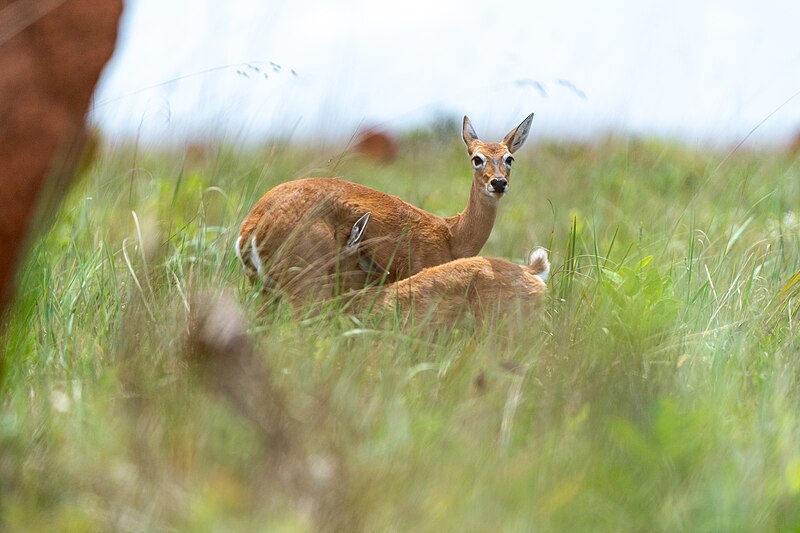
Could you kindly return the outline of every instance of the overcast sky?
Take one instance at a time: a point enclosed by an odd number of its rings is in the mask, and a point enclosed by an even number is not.
[[[536,112],[533,133],[539,137],[584,137],[611,132],[651,135],[710,145],[737,142],[800,90],[800,2],[784,0],[739,1],[729,0],[502,2],[407,0],[401,3],[370,0],[307,1],[207,0],[127,0],[118,49],[97,90],[92,118],[108,135],[136,135],[159,142],[217,134],[231,141],[257,140],[273,136],[349,138],[361,125],[380,125],[397,130],[424,124],[440,114],[458,118],[467,113],[482,137],[500,136],[531,112]],[[796,96],[764,122],[748,142],[784,142],[800,129],[800,96]]]

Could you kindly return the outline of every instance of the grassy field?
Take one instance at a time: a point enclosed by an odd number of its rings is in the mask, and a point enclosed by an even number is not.
[[[259,296],[243,277],[231,247],[240,221],[262,192],[290,177],[337,175],[386,191],[437,214],[454,214],[466,204],[471,172],[456,126],[406,135],[398,162],[380,168],[336,152],[281,144],[255,149],[213,148],[200,160],[180,153],[144,154],[123,146],[104,154],[66,198],[51,230],[34,244],[7,328],[0,433],[0,529],[8,531],[71,531],[448,530],[737,531],[798,530],[800,523],[800,162],[776,151],[704,152],[654,141],[616,139],[587,146],[546,143],[533,137],[520,153],[493,234],[481,253],[520,261],[536,244],[550,248],[553,271],[543,317],[524,317],[524,330],[456,323],[451,330],[401,329],[342,312],[335,303],[298,320],[284,305],[262,312]],[[223,292],[243,306],[255,365],[241,371],[236,360],[206,372],[186,353],[191,312]],[[269,428],[277,405],[280,428]]]

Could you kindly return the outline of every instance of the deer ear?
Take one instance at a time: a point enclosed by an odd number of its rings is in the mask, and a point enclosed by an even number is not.
[[[513,153],[523,145],[528,136],[534,115],[532,112],[528,117],[523,120],[517,127],[507,134],[503,140],[503,144],[507,146],[510,152]]]
[[[346,245],[347,252],[355,252],[358,248],[363,238],[366,227],[372,213],[368,212],[355,221]]]
[[[463,120],[462,133],[462,137],[468,148],[472,142],[479,140],[477,135],[468,117],[465,115]]]

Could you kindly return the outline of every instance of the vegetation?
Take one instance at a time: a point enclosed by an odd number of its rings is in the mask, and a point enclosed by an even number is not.
[[[313,148],[276,144],[257,149],[209,148],[204,152],[147,153],[119,146],[100,157],[66,199],[49,232],[34,243],[7,326],[0,434],[0,529],[12,531],[203,530],[485,530],[499,526],[506,530],[794,530],[800,528],[800,162],[768,149],[714,153],[653,141],[614,139],[591,145],[533,142],[518,154],[510,189],[483,254],[521,260],[535,244],[550,248],[553,271],[543,317],[516,317],[503,324],[460,323],[445,331],[431,331],[422,324],[405,330],[369,317],[350,317],[336,301],[298,316],[284,305],[266,307],[241,272],[232,249],[239,222],[263,191],[294,176],[340,175],[400,197],[437,214],[454,214],[465,205],[472,173],[455,128],[444,136],[421,130],[402,139],[400,159],[385,167]],[[225,364],[204,377],[186,353],[193,309],[225,292],[244,307],[254,356],[266,374],[247,373],[255,382],[221,395],[213,380],[225,380]],[[259,418],[258,394],[273,387],[286,421],[284,448],[277,448]]]

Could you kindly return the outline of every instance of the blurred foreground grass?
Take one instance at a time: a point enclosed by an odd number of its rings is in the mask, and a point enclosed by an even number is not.
[[[800,527],[800,315],[800,163],[777,151],[700,152],[658,142],[614,139],[589,146],[533,142],[518,155],[510,189],[483,254],[520,260],[535,244],[551,248],[553,275],[543,318],[521,317],[523,329],[461,324],[449,331],[401,330],[346,315],[334,304],[301,320],[283,306],[260,313],[261,301],[239,270],[232,248],[239,221],[262,192],[292,177],[337,174],[395,195],[438,214],[455,214],[465,205],[472,173],[455,129],[445,135],[422,131],[404,137],[399,161],[381,168],[335,153],[278,144],[258,149],[208,147],[205,153],[144,154],[124,147],[108,151],[69,194],[49,233],[36,242],[24,270],[19,297],[8,324],[0,430],[0,529],[13,531],[390,529],[395,530],[532,530],[793,530]],[[229,293],[245,307],[256,351],[285,400],[295,440],[317,479],[327,479],[334,497],[300,488],[242,410],[206,389],[184,358],[188,314],[199,294]]]

